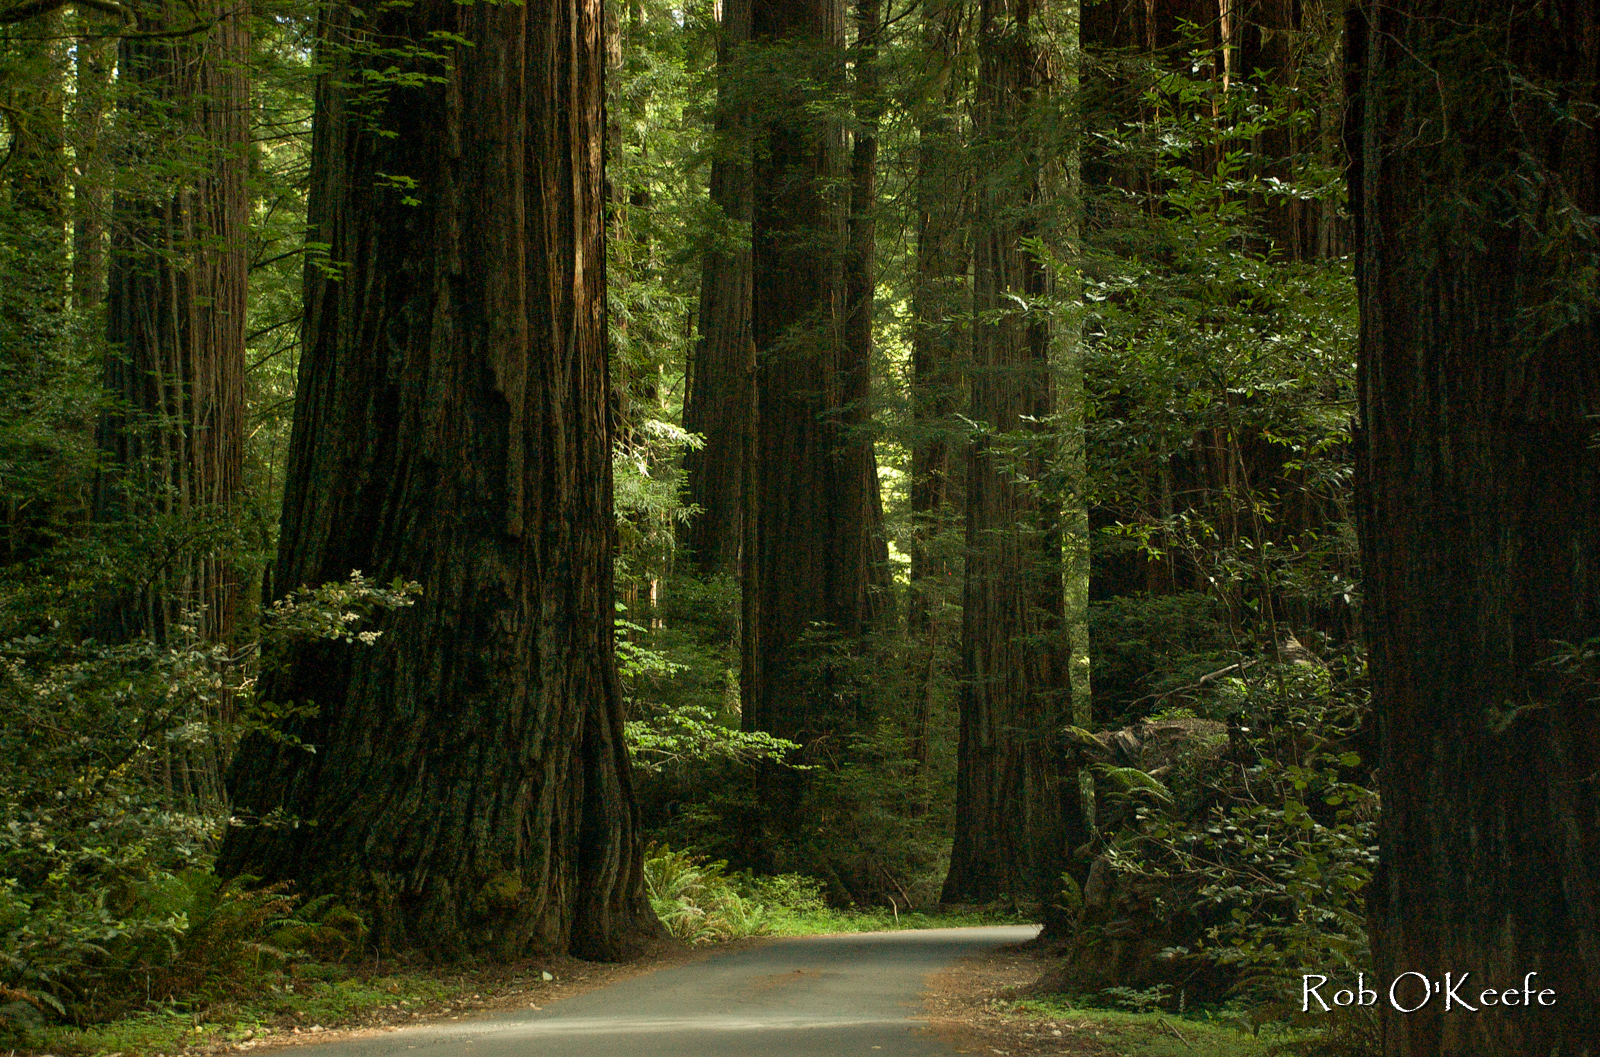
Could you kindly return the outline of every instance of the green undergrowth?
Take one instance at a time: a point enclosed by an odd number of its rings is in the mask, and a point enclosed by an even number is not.
[[[827,908],[819,911],[795,911],[779,907],[768,916],[769,934],[776,936],[797,936],[865,932],[1028,924],[1028,917],[1007,910],[973,907],[969,908],[938,908],[900,912],[890,908],[844,909]]]
[[[1233,1019],[1235,1014],[1211,1012],[1187,1015],[1165,1013],[1121,1011],[1081,1007],[1062,997],[1038,997],[1011,1003],[1006,1011],[1035,1022],[1037,1032],[1052,1038],[1059,1031],[1064,1044],[1089,1041],[1120,1057],[1285,1057],[1295,1053],[1293,1036],[1262,1029],[1258,1034]]]
[[[1025,923],[1026,919],[1010,910],[983,907],[903,909],[897,906],[868,908],[831,906],[823,896],[822,885],[816,879],[795,873],[759,878],[746,873],[729,873],[725,863],[662,846],[649,849],[645,859],[645,877],[654,909],[673,937],[700,946],[754,936],[794,936]]]
[[[173,1000],[96,1025],[47,1024],[14,1034],[5,1044],[12,1052],[93,1057],[198,1057],[245,1052],[285,1036],[302,1039],[341,1029],[399,1027],[478,1013],[515,1004],[537,1005],[566,979],[583,979],[587,965],[566,957],[534,963],[430,971],[420,968],[381,972],[375,964],[360,967],[323,963],[301,963],[290,973],[262,974],[245,996],[225,1001]]]
[[[368,1023],[382,1012],[387,1020],[402,1023],[416,1015],[470,999],[466,993],[473,985],[465,978],[455,981],[417,973],[374,976],[331,965],[309,965],[302,968],[328,978],[282,977],[277,983],[263,977],[261,994],[244,999],[206,1004],[176,1000],[102,1024],[85,1026],[53,1025],[29,1033],[25,1047],[55,1053],[149,1055],[214,1050],[278,1036],[317,1034],[330,1029]]]

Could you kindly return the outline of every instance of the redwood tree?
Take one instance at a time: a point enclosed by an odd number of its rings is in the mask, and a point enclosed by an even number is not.
[[[752,254],[748,241],[753,207],[748,96],[738,88],[734,73],[741,47],[750,39],[751,0],[723,0],[718,53],[718,105],[714,121],[715,145],[708,193],[721,222],[705,254],[699,300],[699,336],[691,351],[683,413],[683,427],[704,437],[703,448],[685,453],[686,500],[700,510],[684,529],[681,544],[691,568],[702,575],[738,572],[745,519],[745,493],[755,429],[755,351],[751,334]]]
[[[1600,10],[1593,1],[1393,0],[1356,9],[1347,41],[1352,94],[1352,194],[1358,226],[1360,308],[1358,477],[1365,627],[1381,751],[1380,864],[1371,888],[1374,951],[1379,982],[1407,973],[1473,975],[1458,993],[1479,1011],[1445,1010],[1438,999],[1404,1015],[1379,1002],[1386,1055],[1579,1055],[1600,1053],[1600,717],[1594,649],[1600,629],[1600,453],[1593,438],[1600,407],[1600,324],[1593,281],[1600,254],[1600,144],[1595,121],[1600,75]],[[1483,988],[1519,986],[1535,971],[1534,988],[1554,990],[1554,1005],[1488,1006]],[[1408,1006],[1422,997],[1414,982],[1398,999]]]
[[[974,115],[976,148],[991,161],[977,181],[970,415],[984,430],[969,446],[966,469],[967,551],[964,589],[955,843],[941,899],[947,902],[987,902],[1003,895],[1028,899],[1052,896],[1070,848],[1084,838],[1076,774],[1065,774],[1055,732],[1070,717],[1060,506],[1038,489],[1047,472],[1044,425],[1055,408],[1050,321],[1038,305],[1047,293],[1047,274],[1026,243],[1048,234],[1050,149],[1039,133],[1040,108],[1052,88],[1045,6],[1037,0],[982,0],[978,30],[979,78]]]
[[[224,0],[200,8],[159,0],[137,7],[148,32],[121,41],[118,79],[125,98],[120,125],[126,159],[148,166],[141,181],[119,191],[114,201],[106,306],[109,344],[105,383],[114,402],[100,419],[99,443],[110,459],[95,496],[97,517],[108,521],[164,515],[177,530],[185,521],[226,515],[242,486],[244,438],[248,107],[249,14]],[[117,637],[142,633],[162,637],[185,610],[198,609],[201,634],[220,641],[232,628],[238,590],[236,572],[204,546],[150,570],[145,587],[131,592],[109,613],[105,633]],[[93,193],[80,204],[85,230],[76,247],[80,302],[93,303],[99,291]],[[80,69],[85,117],[92,120],[99,77],[89,48]],[[98,146],[87,143],[82,168],[96,164]]]
[[[915,644],[912,662],[916,692],[911,727],[912,751],[920,765],[927,765],[941,644],[947,637],[940,611],[953,591],[959,564],[944,552],[942,537],[960,514],[960,463],[953,458],[959,437],[953,417],[962,404],[963,386],[960,371],[970,252],[967,234],[971,182],[964,168],[958,107],[966,86],[961,75],[965,5],[961,0],[938,0],[923,10],[916,174],[913,186],[916,215],[916,283],[912,295],[911,404],[913,423],[910,493],[912,529],[908,593],[908,630]]]
[[[355,568],[386,581],[399,575],[422,583],[421,600],[394,619],[372,649],[297,645],[264,685],[267,699],[316,706],[315,716],[290,722],[288,732],[317,750],[258,736],[241,748],[229,780],[238,811],[259,816],[280,809],[302,824],[232,829],[218,858],[221,871],[296,881],[303,892],[333,892],[369,913],[380,946],[417,946],[444,957],[566,951],[589,958],[622,957],[659,928],[643,892],[641,850],[613,651],[611,456],[604,324],[602,6],[599,0],[562,4],[469,4],[422,0],[365,12],[343,3],[326,13],[313,145],[311,239],[328,244],[328,263],[308,270],[305,330],[276,577],[278,591],[344,578]]]
[[[847,197],[845,137],[839,122],[818,106],[818,94],[843,88],[844,13],[840,0],[756,0],[751,35],[787,57],[770,83],[758,121],[753,222],[753,338],[757,355],[758,431],[749,493],[754,531],[744,542],[745,614],[742,641],[743,720],[747,727],[801,738],[833,727],[811,662],[822,659],[801,641],[815,628],[846,643],[856,641],[886,609],[886,550],[872,441],[865,433],[866,364],[854,361],[842,338]]]

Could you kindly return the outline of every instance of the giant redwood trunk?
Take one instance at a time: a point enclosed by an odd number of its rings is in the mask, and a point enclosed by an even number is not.
[[[1478,1011],[1446,1010],[1438,998],[1405,1015],[1379,1001],[1386,1055],[1582,1056],[1600,1053],[1600,720],[1592,646],[1600,628],[1600,453],[1593,438],[1600,407],[1600,337],[1592,270],[1600,250],[1591,220],[1600,210],[1600,144],[1594,121],[1600,66],[1600,11],[1593,2],[1394,0],[1355,17],[1347,43],[1355,109],[1350,122],[1360,299],[1358,486],[1366,635],[1381,750],[1380,864],[1370,892],[1375,957],[1380,984],[1405,973],[1473,975],[1459,993]],[[1529,973],[1554,1004],[1487,1005],[1483,988],[1521,988]],[[1398,996],[1408,1008],[1421,998],[1414,977]]]
[[[811,631],[847,645],[870,628],[885,609],[886,555],[872,442],[865,434],[865,364],[851,363],[842,341],[846,199],[843,129],[818,105],[818,89],[840,88],[844,19],[840,0],[756,0],[752,36],[783,50],[789,59],[771,86],[758,134],[763,143],[756,153],[753,243],[754,263],[752,332],[757,354],[758,440],[750,469],[754,540],[744,540],[745,621],[742,642],[743,721],[747,727],[804,739],[852,717],[831,714],[832,693],[817,684],[827,656],[801,640]]]
[[[101,520],[164,518],[174,534],[227,516],[241,487],[244,444],[244,360],[247,269],[247,174],[249,29],[247,13],[221,1],[205,12],[164,0],[138,8],[152,34],[122,40],[118,75],[125,102],[119,121],[130,163],[173,174],[121,189],[114,200],[108,282],[106,386],[113,401],[99,422],[99,443],[110,464],[97,489],[96,512]],[[237,575],[212,546],[191,540],[109,611],[104,632],[116,638],[145,633],[162,639],[186,611],[198,613],[197,630],[210,640],[224,640],[233,626],[238,594]],[[97,277],[85,259],[83,301],[91,302]],[[192,33],[198,19],[213,19],[210,29]],[[86,62],[82,72],[90,79],[100,75]]]
[[[1045,443],[1039,427],[1054,411],[1049,322],[1042,313],[1017,308],[1046,294],[1047,276],[1024,242],[1044,232],[1048,207],[1047,159],[1028,132],[1028,111],[1051,89],[1042,8],[1035,0],[983,0],[979,26],[980,77],[975,108],[976,145],[994,162],[978,177],[974,275],[974,324],[970,414],[985,430],[969,447],[966,474],[967,550],[964,589],[955,843],[941,899],[947,902],[987,902],[997,898],[1046,899],[1054,893],[1070,844],[1082,839],[1076,775],[1063,774],[1056,731],[1070,717],[1059,508],[1037,489],[1045,474]]]
[[[278,591],[349,576],[417,579],[424,591],[371,648],[299,644],[264,689],[267,699],[318,707],[289,728],[316,753],[258,736],[241,748],[229,780],[239,813],[259,816],[280,808],[301,825],[233,829],[218,858],[221,871],[295,880],[302,892],[334,892],[369,914],[379,945],[506,958],[541,949],[594,958],[622,957],[658,928],[642,888],[641,852],[613,653],[611,488],[603,235],[601,3],[472,5],[429,0],[364,16],[370,48],[348,50],[358,12],[348,4],[330,10],[322,30],[330,69],[318,86],[309,224],[339,273],[308,270],[305,333],[276,576]],[[375,97],[360,74],[420,45],[448,50],[447,62],[414,57]]]
[[[722,222],[705,254],[699,304],[699,337],[691,352],[683,414],[683,427],[704,437],[704,447],[685,454],[686,500],[700,510],[685,528],[680,544],[688,563],[699,575],[738,573],[745,516],[744,495],[755,426],[755,350],[751,336],[752,255],[748,241],[753,209],[749,100],[739,89],[734,74],[741,47],[750,37],[751,0],[724,0],[718,54],[719,100],[714,124],[716,139],[710,177],[710,198]]]

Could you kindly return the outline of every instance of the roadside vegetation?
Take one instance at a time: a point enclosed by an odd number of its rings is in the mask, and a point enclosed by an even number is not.
[[[757,936],[795,936],[1026,923],[1031,918],[1012,908],[970,908],[939,906],[901,910],[900,906],[856,908],[830,906],[817,879],[800,873],[758,877],[746,872],[729,874],[725,863],[665,848],[651,848],[645,859],[648,890],[656,913],[673,936],[695,946]]]
[[[1122,1057],[1273,1057],[1284,1052],[1294,1037],[1280,1031],[1259,1032],[1235,1022],[1238,1016],[1109,1009],[1092,1005],[1078,1005],[1064,998],[1021,1000],[1004,1011],[1026,1021],[1037,1038],[1081,1041]]]

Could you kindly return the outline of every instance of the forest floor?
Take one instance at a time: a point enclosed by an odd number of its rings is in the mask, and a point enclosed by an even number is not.
[[[929,978],[924,1011],[931,1030],[959,1053],[1023,1057],[1265,1057],[1282,1038],[1269,1040],[1241,1032],[1232,1026],[1171,1015],[1141,1014],[1077,1007],[1061,996],[1037,994],[1034,984],[1058,964],[1063,952],[1057,947],[1036,941],[972,956]]]
[[[643,956],[626,963],[589,962],[565,956],[547,956],[504,965],[455,969],[372,963],[349,968],[319,964],[298,965],[265,993],[208,1004],[203,1013],[174,1008],[134,1013],[111,1022],[82,1029],[51,1028],[39,1038],[34,1053],[98,1054],[113,1057],[195,1057],[323,1042],[546,1005],[663,968],[685,964],[760,940],[740,940],[717,946],[691,947],[668,939],[654,944]]]

